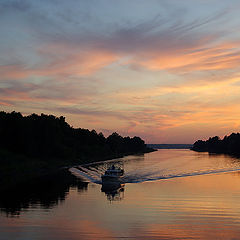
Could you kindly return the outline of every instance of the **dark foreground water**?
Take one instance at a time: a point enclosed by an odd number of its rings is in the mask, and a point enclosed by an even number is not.
[[[225,155],[209,155],[205,153],[198,153],[188,150],[160,150],[143,156],[129,156],[115,161],[124,167],[126,174],[124,178],[125,185],[118,189],[102,189],[100,177],[109,164],[108,162],[80,167],[81,171],[76,169],[72,172],[90,183],[84,183],[66,171],[38,182],[23,186],[8,193],[0,194],[0,239],[19,239],[24,240],[45,239],[58,240],[67,239],[71,240],[80,239],[240,239],[240,173],[240,160]]]

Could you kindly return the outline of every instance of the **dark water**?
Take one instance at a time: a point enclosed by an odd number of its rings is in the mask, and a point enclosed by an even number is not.
[[[155,239],[240,239],[240,173],[240,160],[225,155],[209,155],[205,153],[196,153],[189,150],[159,150],[158,152],[137,156],[130,156],[113,161],[123,166],[126,173],[124,180],[125,185],[118,189],[102,189],[101,182],[101,175],[108,166],[109,162],[99,164],[83,166],[74,170],[76,175],[87,182],[82,182],[76,177],[65,171],[38,182],[26,185],[7,193],[1,194],[0,203],[0,239],[19,239],[23,240],[42,239]]]

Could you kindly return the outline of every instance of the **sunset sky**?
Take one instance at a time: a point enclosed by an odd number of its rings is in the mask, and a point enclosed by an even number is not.
[[[192,143],[198,139],[204,139],[216,135],[223,136],[240,130],[240,19],[239,15],[240,1],[236,0],[94,0],[70,0],[66,1],[46,0],[37,1],[33,0],[0,0],[0,99],[1,111],[19,111],[26,115],[33,113],[43,113],[66,117],[66,121],[75,127],[94,129],[106,136],[115,131],[125,136],[139,136],[149,143]]]

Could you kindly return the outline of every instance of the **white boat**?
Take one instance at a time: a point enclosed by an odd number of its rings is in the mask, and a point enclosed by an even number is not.
[[[120,184],[122,183],[122,179],[124,172],[124,170],[119,167],[117,169],[113,164],[112,167],[108,168],[102,176],[101,175],[102,180],[102,184]]]

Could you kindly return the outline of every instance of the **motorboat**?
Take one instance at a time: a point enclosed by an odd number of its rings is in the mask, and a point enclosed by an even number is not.
[[[124,170],[119,167],[115,167],[115,165],[111,165],[113,166],[109,167],[101,177],[102,179],[102,184],[113,184],[111,185],[121,184],[122,182],[122,178],[124,174]]]

